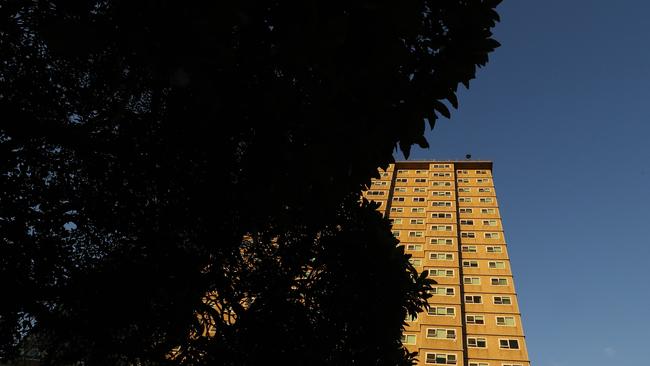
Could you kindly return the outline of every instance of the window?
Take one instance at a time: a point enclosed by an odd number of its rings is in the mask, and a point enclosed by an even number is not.
[[[432,213],[431,216],[431,218],[452,218],[452,214],[450,213]]]
[[[409,261],[414,267],[421,267],[422,265],[422,260],[418,258],[410,258]]]
[[[373,180],[372,185],[381,186],[385,186],[387,185],[387,181],[374,181]]]
[[[367,194],[369,196],[381,196],[385,195],[385,191],[368,191]]]
[[[511,299],[509,296],[496,296],[492,298],[495,305],[510,305],[512,304]]]
[[[455,308],[453,307],[439,307],[431,306],[428,310],[428,315],[435,316],[455,316]]]
[[[495,220],[484,220],[482,221],[483,225],[488,226],[497,226],[497,221]]]
[[[434,207],[451,207],[451,202],[449,201],[433,201],[431,205]]]
[[[466,324],[477,324],[482,325],[480,324],[485,324],[484,317],[483,315],[466,315]]]
[[[472,202],[472,201],[471,197],[459,197],[459,202],[468,203]]]
[[[473,232],[462,232],[461,235],[462,238],[475,238],[475,233]]]
[[[396,182],[401,183],[407,183],[408,181],[408,179],[406,178],[398,178],[397,177]]]
[[[481,214],[493,214],[495,213],[495,209],[493,208],[482,208],[481,210]]]
[[[399,237],[400,235],[400,231],[396,230],[393,230],[392,233],[394,237]]]
[[[452,230],[452,226],[450,225],[432,225],[431,228],[432,231],[450,231]]]
[[[420,224],[424,224],[424,219],[420,219],[422,218],[418,219],[410,219],[410,224],[413,225]]]
[[[430,244],[439,245],[452,245],[453,243],[453,239],[449,238],[431,238],[430,240]]]
[[[456,180],[460,183],[469,183],[469,179],[467,178],[459,178]]]
[[[508,282],[506,278],[491,278],[491,285],[496,286],[507,286],[508,284]]]
[[[476,170],[476,174],[487,174],[487,171],[485,170]]]
[[[455,272],[451,269],[429,269],[428,272],[428,276],[433,277],[453,277]]]
[[[406,250],[413,251],[421,251],[423,250],[423,246],[420,244],[407,244],[406,246]]]
[[[433,196],[451,196],[451,192],[449,191],[432,191],[431,194]]]
[[[490,181],[489,178],[477,178],[476,181],[478,183],[488,183]]]
[[[484,203],[491,203],[493,202],[493,198],[489,197],[484,197],[479,199],[479,202]]]
[[[413,192],[416,193],[424,193],[426,192],[426,188],[420,187],[415,187],[414,189],[413,187]]]
[[[468,193],[470,192],[470,188],[458,188],[458,191],[462,193]]]
[[[404,202],[405,200],[405,198],[403,197],[393,197],[393,202]]]
[[[411,237],[423,237],[423,232],[421,231],[409,231],[408,236]]]
[[[390,174],[387,172],[382,172],[381,175],[381,177],[388,177]]]
[[[401,342],[404,344],[411,345],[415,345],[416,343],[416,335],[414,334],[402,334],[401,338]]]
[[[514,317],[510,316],[496,316],[496,324],[500,326],[515,326],[515,321]]]
[[[423,197],[413,197],[412,200],[414,202],[425,202],[425,198]]]
[[[453,287],[432,287],[432,289],[428,292],[432,295],[443,296],[453,296],[455,295],[455,291]]]
[[[480,278],[478,277],[463,277],[463,284],[470,285],[480,285]]]
[[[466,303],[475,304],[481,304],[482,302],[482,296],[480,295],[466,295],[465,297],[465,301]]]
[[[404,193],[408,190],[404,187],[395,187],[394,191],[396,192],[403,193]]]
[[[398,175],[399,174],[402,174],[407,173],[407,170],[403,169],[401,169],[397,170]]]
[[[432,186],[443,186],[447,187],[451,186],[451,182],[447,181],[432,181]]]
[[[505,269],[505,262],[501,261],[491,261],[489,262],[488,263],[488,268],[493,269]]]
[[[432,260],[453,260],[453,254],[451,253],[430,253],[429,255],[429,259]]]
[[[461,225],[474,225],[474,221],[473,220],[465,219],[461,219],[460,222]]]
[[[426,170],[415,170],[415,174],[423,174],[427,172]]]
[[[519,349],[519,345],[518,340],[514,339],[500,339],[499,342],[499,347],[502,349]]]
[[[450,168],[450,165],[448,164],[434,164],[433,167],[435,169],[437,169]]]
[[[456,333],[455,329],[437,328],[430,328],[426,329],[426,338],[447,339],[456,339]]]
[[[437,172],[432,174],[433,177],[450,177],[451,175],[451,173],[445,173]]]
[[[428,180],[425,178],[416,178],[415,181],[415,183],[424,183]]]
[[[469,362],[469,366],[490,366],[489,363],[481,362]]]
[[[457,174],[468,174],[468,171],[466,170],[457,170]]]
[[[487,343],[485,338],[481,338],[469,337],[467,339],[467,346],[471,348],[485,348],[487,347]]]
[[[500,365],[503,366],[522,366],[522,364],[509,364],[511,363],[505,364],[506,363]]]
[[[411,212],[414,213],[421,213],[425,212],[425,209],[422,207],[413,207],[415,208],[411,208]]]
[[[425,353],[425,364],[439,364],[456,365],[457,361],[456,355],[452,354],[430,353]]]
[[[402,218],[393,218],[395,219],[390,219],[391,224],[395,225],[396,224],[402,224]]]
[[[462,262],[462,266],[468,268],[477,268],[479,267],[478,262],[473,260],[471,261],[467,260],[469,261],[464,261]]]
[[[495,239],[499,238],[499,233],[497,232],[487,232],[483,234],[486,239]]]
[[[486,248],[486,252],[489,253],[502,253],[502,247],[500,246],[487,246]]]
[[[491,188],[478,188],[478,192],[483,192],[483,193],[487,192],[491,192]]]
[[[461,213],[472,213],[473,211],[473,209],[471,208],[460,208],[459,211]]]
[[[472,245],[463,245],[461,248],[462,252],[472,253],[476,253],[477,251],[477,247]]]
[[[391,207],[391,210],[389,211],[397,213],[401,213],[405,210],[401,207]]]

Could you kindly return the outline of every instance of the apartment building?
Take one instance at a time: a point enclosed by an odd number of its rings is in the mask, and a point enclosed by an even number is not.
[[[415,319],[407,319],[408,326],[403,334],[402,341],[409,350],[418,352],[418,365],[499,366],[530,366],[501,218],[492,175],[492,161],[417,161],[397,162],[381,173],[380,179],[373,180],[370,189],[364,193],[365,197],[380,203],[379,210],[393,223],[393,233],[412,257],[411,262],[420,272],[424,271],[436,282],[429,302],[430,308]]]

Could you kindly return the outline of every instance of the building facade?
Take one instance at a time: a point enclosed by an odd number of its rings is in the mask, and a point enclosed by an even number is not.
[[[425,271],[436,283],[429,302],[430,310],[419,314],[418,319],[408,319],[402,341],[409,350],[418,352],[418,365],[501,366],[530,366],[511,268],[492,176],[492,161],[419,161],[397,162],[381,173],[380,179],[374,179],[369,190],[364,193],[365,197],[380,203],[379,210],[392,221],[394,236],[399,239],[418,271]]]

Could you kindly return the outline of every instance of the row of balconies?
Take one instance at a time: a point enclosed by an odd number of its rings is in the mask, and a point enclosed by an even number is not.
[[[385,171],[380,170],[380,176],[384,173],[388,173],[388,177],[395,173],[398,176],[412,176],[416,177],[420,176],[424,176],[438,172],[449,173],[465,177],[472,176],[487,177],[491,177],[492,173],[490,169],[460,169],[452,164],[447,164],[449,167],[442,168],[434,166],[432,163],[427,169],[398,169],[396,170],[390,167]]]
[[[414,230],[402,229],[393,229],[393,232],[398,240],[404,243],[430,243],[429,239],[440,238],[457,238],[458,236],[454,226],[451,231]],[[473,231],[461,232],[460,244],[505,244],[503,233],[497,230],[493,231]]]
[[[480,302],[471,302],[466,299],[465,304],[466,312],[501,313],[518,313],[518,305],[516,296],[514,292],[510,294],[492,293],[464,292],[466,294],[460,294],[460,285],[458,282],[453,284],[436,284],[432,286],[436,288],[449,289],[453,291],[450,296],[443,291],[439,294],[433,294],[428,300],[428,304],[436,304],[443,305],[447,304],[454,305],[460,305],[461,300],[461,296],[470,296],[473,298],[480,297]]]
[[[441,198],[421,201],[415,201],[406,199],[403,201],[391,201],[391,207],[401,207],[405,209],[405,212],[412,212],[406,209],[412,208],[425,207],[425,211],[456,211],[456,200],[443,197]],[[477,200],[473,198],[471,202],[463,201],[464,202],[458,201],[458,206],[461,208],[471,208],[475,210],[483,208],[497,208],[498,206],[496,199],[489,201],[481,201],[479,196]],[[386,208],[386,198],[380,199],[370,196],[372,197],[364,197],[367,199],[379,203],[380,205],[379,209],[382,210]],[[436,204],[433,202],[449,202],[449,204]],[[484,197],[487,198],[495,198],[493,197]]]
[[[424,195],[428,196],[435,197],[435,193],[431,192],[450,192],[452,198],[456,192],[456,188],[452,187],[429,187],[415,186],[413,187],[396,184],[396,188],[404,188],[404,190],[397,190],[393,192],[394,196],[420,196]],[[482,197],[487,196],[492,197],[496,196],[493,186],[477,187],[469,187],[460,187],[461,191],[458,191],[458,195],[464,197]],[[385,192],[389,192],[388,188],[380,187],[369,189],[369,191]],[[469,191],[462,191],[463,188],[469,189]],[[419,191],[412,189],[414,188],[420,188]],[[481,190],[489,189],[489,191],[481,191]],[[387,195],[388,193],[383,194]]]
[[[488,275],[470,274],[463,271],[463,277],[471,277],[480,278],[480,283],[474,285],[464,284],[464,291],[508,294],[515,293],[513,281],[511,275],[501,274]],[[460,281],[458,268],[450,267],[446,269],[453,271],[453,276],[427,276],[435,281],[439,285],[446,285],[459,284]],[[495,280],[502,280],[506,280],[503,285],[494,285],[492,281]]]
[[[509,359],[517,360],[525,358],[525,338],[520,334],[506,335],[508,334],[491,334],[469,333],[463,334],[461,327],[449,327],[421,326],[419,330],[406,331],[402,334],[416,336],[415,343],[421,348],[428,348],[442,350],[456,350],[461,351],[465,342],[467,342],[467,346],[468,356],[478,358],[495,358],[496,354],[505,356],[500,360]],[[517,341],[506,344],[499,341],[504,339]],[[498,351],[506,351],[505,353],[497,352]],[[413,342],[412,337],[408,341]]]
[[[455,207],[451,209],[447,207],[439,209],[435,209],[438,207],[428,207],[422,212],[413,212],[409,209],[405,209],[400,212],[394,211],[389,213],[391,218],[427,218],[428,222],[456,222],[456,212]],[[495,207],[496,208],[473,208],[471,213],[465,212],[460,212],[458,216],[462,219],[500,219],[499,209]],[[432,215],[437,212],[444,213],[449,213],[451,218],[433,218]],[[491,209],[495,212],[487,213],[482,213],[481,209]]]
[[[395,219],[392,224],[393,230],[406,230],[410,231],[417,230],[426,230],[433,226],[435,227],[442,226],[452,226],[452,231],[454,231],[457,226],[457,220],[451,219],[435,219],[424,217],[426,218],[412,218],[415,220],[421,219],[422,223],[411,223],[411,218],[405,218],[391,217],[391,219]],[[467,218],[461,218],[461,221],[460,225],[461,231],[487,231],[492,232],[497,231],[502,232],[503,230],[501,220],[497,218],[485,219]],[[463,220],[470,220],[474,223],[463,223]]]
[[[490,259],[479,259],[476,257],[470,257],[462,253],[462,262],[470,262],[473,267],[463,266],[463,275],[484,275],[488,276],[493,275],[511,275],[511,268],[506,253],[493,254]],[[420,260],[420,264],[413,264],[418,270],[431,267],[452,268],[458,268],[458,253],[452,253],[453,260],[434,260],[428,255],[420,256],[412,255],[415,253],[411,251],[407,254],[412,254],[411,260]],[[428,252],[428,254],[434,254],[442,252]],[[470,253],[476,255],[479,253]],[[484,252],[482,255],[485,256]]]
[[[440,176],[430,174],[428,177],[424,176],[411,176],[399,177],[407,179],[407,181],[399,181],[395,180],[396,186],[404,187],[408,187],[410,183],[414,183],[413,187],[417,187],[428,186],[432,188],[441,187],[451,187],[452,189],[456,186],[461,187],[494,187],[493,180],[491,177],[476,176],[470,177],[441,176]],[[371,180],[370,189],[390,189],[392,182],[392,178],[389,177],[377,180]],[[433,182],[447,182],[451,184],[449,186],[443,185],[434,185]],[[422,180],[422,179],[426,179],[426,185]],[[415,179],[419,179],[416,183]]]
[[[524,336],[476,335],[468,334],[465,339],[447,340],[434,339],[426,338],[426,329],[419,332],[413,333],[406,332],[405,334],[411,334],[416,336],[416,345],[405,345],[410,352],[418,351],[418,365],[430,365],[441,364],[436,362],[431,355],[450,354],[454,354],[455,363],[446,363],[459,366],[463,366],[463,347],[465,342],[470,342],[474,343],[478,340],[483,347],[467,346],[467,359],[472,360],[483,360],[491,365],[495,362],[497,366],[506,363],[515,363],[524,366],[529,366],[528,355]],[[516,341],[518,349],[502,348],[502,341]]]
[[[446,245],[448,244],[416,244],[422,245],[423,249],[413,248],[409,248],[408,243],[403,243],[406,253],[411,255],[413,259],[421,259],[421,266],[433,265],[434,266],[446,266],[447,263],[457,262],[459,253],[463,259],[482,259],[490,261],[496,259],[508,260],[507,245],[480,244],[464,245],[460,253],[456,244]],[[452,255],[453,259],[449,260],[432,259],[431,253],[448,253]]]
[[[521,325],[521,316],[517,313],[506,312],[494,313],[488,313],[474,312],[472,313],[464,312],[465,320],[464,323],[460,311],[460,305],[441,304],[431,306],[430,310],[442,309],[449,308],[454,310],[454,315],[431,315],[426,311],[419,313],[417,320],[406,320],[407,326],[405,327],[407,332],[418,332],[424,328],[432,326],[439,326],[456,329],[464,324],[468,334],[503,335],[523,335],[523,331]]]
[[[392,186],[406,188],[406,192],[410,192],[417,191],[417,188],[424,188],[430,190],[454,190],[458,187],[463,188],[488,188],[489,191],[494,191],[494,186],[491,178],[465,178],[456,180],[450,177],[403,177],[397,178],[393,181],[388,179],[382,180],[372,180],[367,190],[390,190]]]
[[[486,313],[476,312],[470,313],[464,312],[465,319],[465,325],[469,333],[490,334],[504,334],[519,335],[523,334],[521,324],[521,316],[517,313],[503,311],[496,313]],[[430,306],[429,311],[440,309],[450,308],[454,310],[456,314],[450,315],[431,315],[426,311],[419,313],[417,320],[407,320],[406,330],[419,330],[421,327],[433,325],[438,326],[461,327],[463,320],[460,311],[460,305],[446,304],[439,304]],[[479,322],[483,324],[475,324]]]
[[[402,201],[396,200],[391,201],[391,207],[431,207],[437,210],[451,211],[455,211],[455,203],[458,202],[458,207],[477,208],[485,208],[498,207],[497,201],[495,197],[483,197],[487,199],[491,198],[493,199],[481,201],[479,197],[471,197],[472,201],[456,201],[455,199],[447,197],[443,197],[427,199],[423,201],[415,201],[406,197],[402,197],[406,199]],[[450,202],[450,206],[434,206],[433,202]],[[378,200],[372,197],[368,197],[371,199],[378,202],[380,201],[384,202],[382,205],[386,205],[383,199]]]

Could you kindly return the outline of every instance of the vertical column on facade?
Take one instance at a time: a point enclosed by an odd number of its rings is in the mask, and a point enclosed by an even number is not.
[[[455,186],[453,170],[453,164],[449,162],[430,162],[428,168],[428,174],[426,208],[426,239],[423,270],[428,272],[430,278],[438,282],[434,287],[434,292],[429,300],[430,310],[420,319],[422,340],[418,345],[420,365],[439,364],[445,362],[449,364],[461,364],[462,357],[462,323],[459,280],[458,251],[455,195]]]
[[[424,260],[424,248],[425,244],[426,220],[427,170],[421,169],[404,169],[397,164],[393,171],[393,183],[391,196],[390,219],[393,225],[393,233],[400,241],[407,253],[411,255],[411,263],[421,272]],[[406,319],[407,325],[403,337],[403,343],[410,352],[416,352],[425,335],[425,331],[421,326],[421,315],[415,319]]]
[[[459,193],[458,189],[459,185],[457,164],[454,164],[454,169],[453,174],[455,186],[456,200],[455,199],[456,211],[456,221],[458,229],[457,231],[458,251],[459,280],[460,296],[460,320],[462,325],[461,330],[461,339],[463,343],[463,365],[466,365],[468,360],[468,353],[466,339],[467,341],[466,314],[464,278],[464,269],[462,265],[464,258],[462,248],[463,241],[461,237],[461,227],[460,223],[461,217],[461,212],[459,198]]]
[[[463,276],[462,281],[465,291],[465,307],[466,341],[468,346],[467,355],[468,366],[517,365],[525,366],[529,365],[524,343],[520,317],[516,304],[516,297],[499,210],[490,169],[478,166],[466,169],[460,164],[456,170],[457,174],[459,210],[459,224],[461,232],[461,244]],[[503,348],[502,342],[517,340],[519,349]]]

